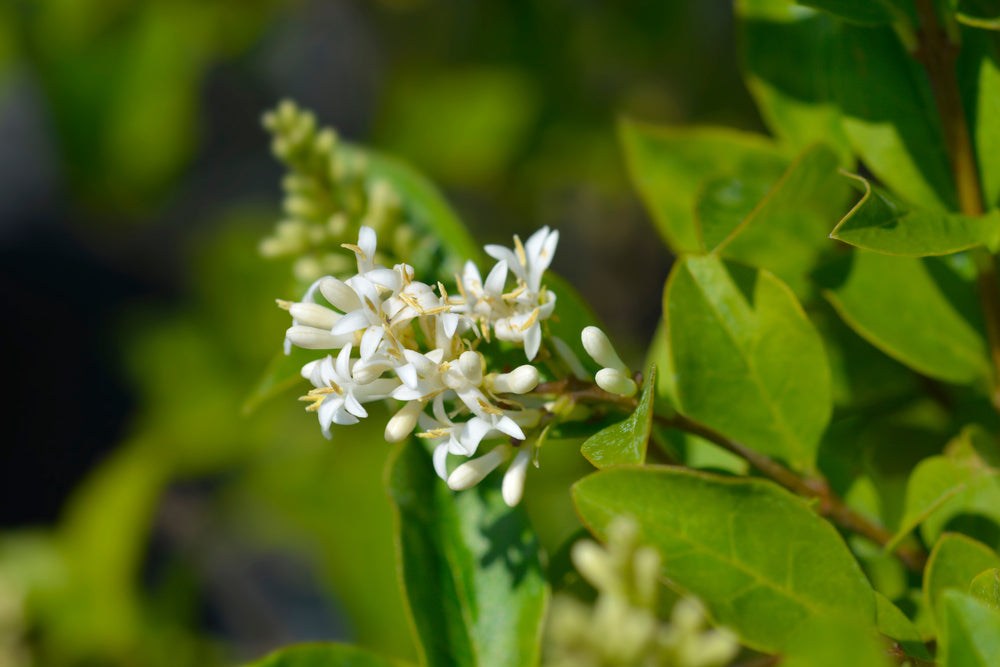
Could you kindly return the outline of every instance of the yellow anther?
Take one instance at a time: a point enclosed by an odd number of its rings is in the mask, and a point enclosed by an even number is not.
[[[540,312],[540,310],[537,306],[532,312],[526,322],[519,327],[519,331],[523,332],[527,330],[533,326],[537,322]]]
[[[477,403],[483,410],[485,412],[492,415],[501,416],[503,415],[503,411],[490,404],[479,398],[477,398]]]
[[[367,261],[368,259],[366,255],[362,249],[358,246],[354,244],[345,243],[340,246],[349,250],[350,250],[358,255],[363,261]]]
[[[527,260],[525,251],[522,243],[518,235],[514,235],[515,252],[519,261],[523,267],[527,267]]]
[[[439,428],[423,432],[418,433],[414,434],[419,438],[433,438],[446,436],[450,433],[450,429],[446,428]]]

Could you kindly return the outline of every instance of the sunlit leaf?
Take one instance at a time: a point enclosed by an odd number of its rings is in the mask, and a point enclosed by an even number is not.
[[[969,595],[957,590],[950,590],[943,593],[942,610],[942,625],[939,640],[938,660],[941,667],[993,667],[1000,652],[1000,615]]]
[[[968,591],[973,580],[985,570],[1000,567],[1000,556],[987,546],[966,536],[953,533],[944,533],[935,545],[928,560],[924,573],[923,589],[927,606],[933,613],[940,629],[939,600],[947,589],[956,589],[964,593]]]
[[[540,631],[548,594],[536,539],[521,508],[507,508],[500,495],[500,475],[495,473],[473,489],[454,493],[437,477],[422,443],[410,441],[398,447],[388,473],[388,488],[397,510],[397,540],[401,579],[424,658],[427,665],[532,665],[537,662]]]
[[[703,599],[715,620],[737,632],[745,645],[768,652],[784,651],[791,636],[811,618],[851,621],[873,629],[875,625],[875,603],[870,585],[837,531],[807,507],[803,501],[770,482],[754,479],[739,479],[668,467],[630,468],[622,467],[596,472],[573,485],[573,497],[581,517],[593,532],[603,539],[610,522],[619,514],[634,517],[640,528],[642,541],[656,547],[663,559],[661,574],[667,581]]]
[[[786,667],[841,667],[848,664],[854,667],[888,667],[892,664],[889,660],[883,645],[878,636],[871,628],[841,619],[834,619],[813,617],[809,619],[791,636],[781,664]]]
[[[789,289],[770,273],[725,264],[714,256],[685,258],[675,264],[665,292],[664,310],[677,391],[677,407],[681,412],[764,453],[781,458],[801,470],[813,470],[819,440],[831,415],[830,376],[821,340]]]
[[[970,585],[969,591],[970,595],[994,611],[1000,613],[1000,569],[996,568],[992,568],[981,573],[975,577]]]
[[[356,647],[330,643],[319,643],[290,646],[279,650],[258,661],[246,665],[246,667],[403,667],[404,663],[384,658]]]
[[[910,656],[925,660],[930,660],[931,656],[926,647],[917,628],[903,612],[884,595],[876,591],[875,593],[877,616],[877,623],[879,632],[897,641],[904,652]]]
[[[641,464],[645,462],[652,424],[653,410],[653,401],[655,393],[657,371],[655,365],[650,367],[643,392],[635,411],[625,420],[607,427],[587,439],[581,447],[582,454],[596,467],[600,469],[625,464]]]

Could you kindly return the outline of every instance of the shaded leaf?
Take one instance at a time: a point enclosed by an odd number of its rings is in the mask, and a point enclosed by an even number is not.
[[[548,592],[540,561],[537,541],[521,508],[507,508],[499,493],[501,476],[496,472],[470,491],[453,492],[438,478],[421,443],[412,440],[397,447],[388,472],[388,488],[397,512],[397,540],[401,579],[426,665],[532,665],[538,662],[538,643]]]
[[[949,264],[939,260],[889,256],[859,250],[826,266],[813,277],[825,289],[824,294],[847,324],[861,336],[890,356],[922,374],[949,382],[968,383],[991,373],[984,336],[981,331],[975,286]]]
[[[912,19],[914,23],[916,18],[913,8],[903,0],[798,0],[799,4],[822,10],[844,20],[860,24],[875,25],[889,24],[902,18]]]
[[[619,514],[634,517],[640,528],[642,541],[656,548],[663,559],[661,574],[670,582],[704,600],[716,621],[733,629],[747,646],[767,652],[782,652],[797,629],[811,618],[848,620],[875,628],[875,604],[869,583],[837,531],[808,508],[799,498],[771,483],[757,479],[738,479],[670,467],[621,468],[599,471],[574,484],[572,491],[578,512],[587,526],[602,539],[606,537],[607,525]]]
[[[619,124],[620,139],[623,145],[631,179],[663,239],[674,252],[699,252],[702,248],[695,223],[693,207],[697,193],[708,182],[728,178],[744,179],[750,173],[754,181],[777,181],[788,162],[768,138],[760,135],[721,128],[681,128],[659,127],[626,120]]]
[[[863,197],[830,234],[831,237],[861,248],[887,254],[915,257],[948,254],[982,245],[994,252],[1000,242],[1000,210],[994,209],[983,216],[969,216],[915,208],[882,189],[874,188],[863,176],[847,175],[863,188]]]
[[[667,325],[669,350],[675,373],[677,408],[684,414],[706,424],[762,452],[784,459],[799,470],[813,470],[819,440],[831,415],[830,376],[821,339],[787,287],[768,272],[727,265],[714,256],[685,258],[675,264],[666,288],[664,309]]]
[[[876,591],[875,593],[878,631],[895,640],[907,655],[924,660],[931,660],[931,656],[926,647],[917,628],[903,612],[884,595]]]
[[[655,393],[657,372],[655,364],[650,367],[643,392],[635,411],[625,420],[607,427],[587,439],[581,447],[581,452],[588,461],[599,469],[626,464],[641,464],[645,462],[647,446],[649,442],[653,413],[653,400]]]

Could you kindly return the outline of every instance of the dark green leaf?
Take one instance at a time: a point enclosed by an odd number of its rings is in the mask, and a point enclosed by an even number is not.
[[[946,589],[956,589],[964,593],[968,591],[972,582],[979,574],[988,569],[1000,567],[1000,557],[988,547],[966,536],[953,533],[944,533],[934,546],[925,569],[923,586],[926,605],[933,613],[940,629],[939,601]]]
[[[851,169],[856,161],[842,124],[840,111],[832,97],[830,67],[837,36],[837,21],[831,16],[804,8],[791,0],[738,0],[737,7],[742,64],[747,85],[770,131],[795,154],[818,142],[826,143],[837,152],[839,165]]]
[[[777,181],[788,162],[768,138],[759,135],[720,128],[680,128],[658,127],[625,120],[620,125],[620,136],[625,152],[631,178],[658,230],[668,246],[676,252],[699,252],[702,248],[696,227],[693,211],[696,195],[707,183],[729,178],[743,179],[750,173],[754,181]]]
[[[941,211],[957,210],[957,201],[941,127],[929,82],[923,68],[910,56],[891,27],[865,28],[844,23],[840,25],[840,36],[836,44],[834,61],[830,65],[833,92],[843,115],[844,126],[852,145],[864,163],[881,181],[903,198],[924,208]]]
[[[496,472],[473,489],[454,493],[435,474],[428,455],[420,442],[411,441],[398,446],[388,472],[388,488],[397,510],[397,534],[400,571],[416,633],[427,665],[465,665],[516,666],[537,664],[540,629],[548,595],[536,539],[521,508],[507,508],[500,495],[500,475]]]
[[[994,667],[1000,654],[1000,616],[982,603],[965,593],[955,590],[944,592],[941,613],[943,621],[939,639],[938,661],[941,667]]]
[[[903,651],[909,656],[925,660],[931,660],[931,656],[928,651],[917,628],[903,612],[885,596],[877,591],[875,593],[877,616],[877,623],[879,632],[897,641]]]
[[[903,0],[798,0],[799,4],[822,10],[844,20],[860,24],[875,25],[882,25],[892,23],[901,19],[912,20],[916,18],[913,8]]]
[[[984,201],[987,209],[1000,206],[1000,55],[996,33],[965,28],[962,32],[962,49],[957,66],[959,82],[963,89],[963,100],[970,119],[969,126],[975,146]],[[994,30],[1000,30],[1000,3],[994,2]]]
[[[948,254],[982,245],[994,252],[1000,242],[1000,210],[994,209],[984,216],[974,217],[915,208],[882,189],[873,188],[867,180],[859,176],[849,175],[852,180],[863,188],[864,196],[829,235],[834,238],[858,247],[886,254],[915,257]]]
[[[984,337],[979,328],[978,301],[974,285],[947,263],[938,260],[888,256],[860,250],[825,267],[814,277],[825,289],[825,295],[848,325],[864,338],[887,354],[922,374],[955,383],[968,383],[991,373]]]
[[[599,469],[626,464],[644,464],[651,430],[653,413],[653,400],[655,393],[657,372],[655,364],[650,367],[644,390],[634,413],[623,421],[605,428],[587,439],[581,447],[581,452],[588,461]]]
[[[602,539],[610,522],[619,514],[634,517],[640,528],[642,541],[655,547],[663,557],[662,574],[669,582],[703,599],[716,621],[735,630],[747,646],[767,652],[782,652],[797,629],[811,618],[850,620],[872,629],[875,625],[875,604],[870,585],[837,531],[807,507],[801,499],[769,482],[757,479],[738,479],[668,467],[620,468],[596,472],[575,484],[572,493],[581,519]]]
[[[281,649],[256,662],[250,663],[245,667],[402,667],[403,663],[393,660],[388,660],[370,652],[352,646],[330,643],[317,643],[292,646]]]
[[[666,288],[664,310],[667,323],[669,348],[675,374],[677,407],[683,414],[702,422],[762,452],[783,459],[801,471],[813,470],[818,443],[831,414],[830,377],[821,339],[789,289],[769,272],[727,265],[714,256],[684,258],[675,264]]]
[[[970,595],[994,611],[1000,613],[1000,569],[996,568],[992,568],[981,573],[975,577],[970,585],[969,591]]]

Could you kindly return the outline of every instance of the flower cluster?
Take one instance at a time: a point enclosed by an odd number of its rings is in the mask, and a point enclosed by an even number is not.
[[[558,232],[543,228],[523,243],[515,236],[514,249],[488,244],[485,252],[497,261],[484,280],[471,260],[457,278],[457,294],[449,294],[442,283],[433,286],[416,280],[414,268],[402,262],[389,268],[376,263],[377,239],[375,229],[362,225],[357,244],[344,244],[356,256],[357,272],[344,281],[328,275],[314,282],[300,302],[278,302],[291,313],[293,323],[286,333],[286,352],[293,346],[332,352],[303,366],[302,375],[316,387],[303,398],[318,415],[324,436],[330,438],[332,424],[351,425],[368,416],[365,404],[390,398],[404,403],[385,425],[386,441],[401,441],[415,430],[432,444],[435,471],[455,490],[469,488],[513,456],[503,482],[503,498],[510,506],[520,502],[527,466],[533,456],[524,431],[538,425],[543,414],[539,404],[522,398],[536,387],[540,379],[538,368],[528,363],[507,372],[490,372],[479,345],[493,338],[522,346],[528,362],[539,355],[543,337],[542,323],[552,315],[557,297],[541,283],[558,244]],[[507,441],[476,457],[484,441],[501,438]],[[470,459],[452,470],[448,468],[451,455]]]
[[[736,657],[740,647],[734,634],[725,628],[704,630],[704,612],[700,602],[692,598],[681,598],[674,606],[669,623],[662,623],[656,616],[660,556],[653,548],[640,544],[638,528],[633,520],[618,516],[608,527],[608,544],[606,548],[588,540],[576,542],[571,554],[576,569],[599,593],[592,607],[566,595],[556,596],[549,620],[545,663],[547,667],[603,667],[640,665],[646,667],[720,667]]]

